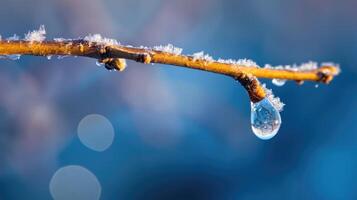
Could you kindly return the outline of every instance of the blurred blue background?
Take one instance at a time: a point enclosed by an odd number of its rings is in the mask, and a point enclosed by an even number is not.
[[[344,199],[357,199],[357,153],[357,94],[357,56],[357,1],[353,0],[251,0],[247,1],[199,0],[33,0],[1,0],[0,13],[1,34],[3,38],[11,36],[15,33],[22,36],[30,30],[36,29],[43,23],[46,27],[48,40],[56,37],[75,38],[94,33],[117,39],[123,44],[151,46],[170,43],[183,48],[186,55],[203,50],[216,58],[251,58],[260,65],[268,63],[274,65],[300,63],[312,60],[319,62],[332,61],[341,64],[342,72],[329,86],[314,87],[315,83],[305,83],[302,87],[290,81],[282,87],[275,87],[270,80],[262,80],[287,104],[281,114],[283,122],[280,131],[272,140],[263,141],[254,136],[250,127],[250,104],[245,90],[230,78],[215,74],[162,65],[152,66],[129,62],[126,70],[122,73],[109,72],[95,65],[95,60],[87,58],[50,59],[24,56],[18,61],[0,60],[0,199],[51,199],[49,183],[56,170],[67,165],[79,165],[88,169],[96,176],[102,187],[101,199]],[[93,151],[82,144],[77,135],[78,124],[86,115],[95,113],[105,116],[113,125],[115,132],[113,144],[103,152]]]

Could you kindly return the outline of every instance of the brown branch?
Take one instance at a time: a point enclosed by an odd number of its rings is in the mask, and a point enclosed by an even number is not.
[[[324,83],[329,83],[340,70],[334,66],[322,66],[316,70],[298,71],[282,69],[259,68],[255,66],[249,66],[234,64],[230,64],[198,58],[192,56],[178,55],[171,53],[144,48],[138,48],[119,45],[109,45],[98,43],[89,42],[84,40],[52,41],[47,41],[41,42],[20,40],[18,41],[13,41],[0,41],[0,55],[9,55],[16,54],[25,55],[44,56],[59,55],[80,56],[89,57],[97,59],[105,65],[107,69],[116,69],[122,71],[125,67],[125,61],[122,59],[128,59],[147,64],[152,63],[158,63],[178,66],[201,70],[226,75],[235,78],[246,88],[250,97],[251,101],[256,102],[262,100],[266,95],[264,90],[256,78],[280,79],[293,80],[298,82],[307,81],[314,81]]]

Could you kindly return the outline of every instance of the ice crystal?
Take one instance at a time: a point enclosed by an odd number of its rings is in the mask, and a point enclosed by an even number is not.
[[[340,65],[336,63],[330,62],[325,62],[321,63],[321,66],[331,66],[336,68],[337,69],[337,73],[338,75],[341,71]]]
[[[151,49],[145,46],[141,45],[139,48],[149,50],[147,49]],[[134,47],[130,45],[129,45],[126,47]]]
[[[269,69],[285,69],[284,66],[280,65],[279,66],[275,66],[275,67],[269,64],[265,64],[264,67],[264,68]]]
[[[309,61],[311,62],[303,63],[300,65],[295,65],[297,64],[291,65],[283,65],[275,66],[275,67],[269,64],[267,64],[263,67],[265,68],[270,69],[280,69],[284,70],[301,71],[305,71],[314,70],[318,68],[318,64],[317,62]]]
[[[175,47],[174,45],[170,44],[169,44],[165,46],[162,45],[153,47],[152,49],[156,51],[160,51],[173,54],[176,55],[180,55],[182,53],[183,49],[181,48]]]
[[[19,40],[19,36],[18,36],[15,34],[12,36],[5,39],[9,41],[14,41]]]
[[[295,68],[298,68],[298,71],[301,71],[314,70],[318,68],[318,64],[317,62],[309,61],[311,62],[304,63],[299,66],[295,66]]]
[[[66,40],[63,38],[54,38],[54,41],[58,42],[62,42]]]
[[[45,40],[46,38],[46,32],[44,24],[43,26],[42,24],[38,30],[31,31],[33,32],[29,31],[26,35],[25,33],[25,39],[26,41],[35,42],[41,42]]]
[[[217,62],[226,64],[237,65],[251,67],[259,67],[253,60],[247,59],[241,59],[237,60],[231,59],[223,59],[219,58]]]
[[[191,56],[193,56],[193,60],[203,59],[204,60],[208,62],[213,62],[215,61],[210,55],[206,54],[202,51],[200,52],[195,53]]]
[[[279,112],[280,112],[284,109],[282,108],[286,105],[282,102],[281,102],[279,97],[275,97],[271,89],[266,88],[266,85],[264,84],[262,84],[263,89],[264,88],[266,95],[266,97]]]
[[[12,54],[10,55],[0,55],[0,59],[17,60],[20,59],[21,55],[19,54]]]
[[[117,40],[103,37],[99,34],[94,34],[92,35],[90,34],[84,38],[84,40],[89,42],[90,43],[95,43],[101,45],[118,45],[120,44]]]
[[[59,59],[59,60],[70,56],[68,55],[59,55],[58,54],[57,59]]]
[[[72,39],[58,38],[56,38],[52,39],[57,42],[61,42],[72,41]]]

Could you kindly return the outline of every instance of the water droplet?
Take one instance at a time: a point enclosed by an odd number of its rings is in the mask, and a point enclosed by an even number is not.
[[[320,86],[317,84],[316,83],[315,88],[318,88]]]
[[[264,99],[256,103],[251,103],[251,123],[252,129],[254,133],[257,137],[261,139],[266,140],[270,139],[276,135],[280,127],[281,123],[281,119],[279,111],[277,110],[267,98],[264,98]]]
[[[273,79],[272,82],[274,85],[279,86],[283,86],[286,82],[286,80],[284,79]]]
[[[51,60],[52,56],[53,55],[48,55],[47,58],[49,60]]]
[[[51,179],[49,186],[50,193],[54,200],[60,200],[64,199],[68,200],[99,200],[101,195],[101,187],[100,183],[97,178],[92,172],[85,168],[81,166],[75,165],[70,165],[61,168],[57,170]]]

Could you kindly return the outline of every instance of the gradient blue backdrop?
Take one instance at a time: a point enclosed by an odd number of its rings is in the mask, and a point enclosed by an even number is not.
[[[357,157],[357,94],[357,55],[357,0],[252,0],[246,1],[194,0],[0,0],[0,33],[4,38],[16,34],[21,35],[44,24],[47,30],[49,39],[56,37],[75,38],[95,32],[116,39],[125,44],[150,46],[171,43],[182,48],[188,54],[203,50],[216,58],[251,58],[261,65],[268,63],[275,65],[300,63],[312,60],[319,62],[332,61],[341,64],[342,73],[328,86],[309,83],[299,86],[290,81],[283,87],[274,87],[269,80],[263,80],[287,105],[281,114],[283,122],[278,135],[270,141],[261,141],[253,135],[250,128],[250,104],[243,88],[231,79],[215,74],[162,65],[150,66],[129,62],[126,72],[120,73],[110,72],[96,66],[94,60],[86,58],[69,58],[48,60],[40,57],[23,57],[18,61],[0,60],[0,199],[50,199],[49,182],[54,172],[59,168],[71,164],[81,165],[94,172],[102,186],[102,199],[350,199],[356,199]],[[90,150],[81,144],[77,136],[77,127],[80,120],[91,112],[104,115],[112,122],[115,129],[115,141],[109,149],[101,153]]]

